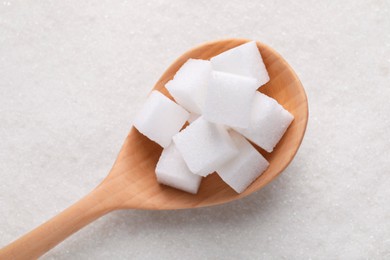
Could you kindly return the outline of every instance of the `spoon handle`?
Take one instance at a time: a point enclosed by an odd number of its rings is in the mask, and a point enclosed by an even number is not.
[[[17,260],[22,259],[36,259],[54,247],[69,236],[81,229],[83,227],[114,209],[110,205],[107,201],[107,193],[103,185],[101,185],[83,198],[59,214],[23,236],[2,249],[0,249],[0,259],[13,259]]]

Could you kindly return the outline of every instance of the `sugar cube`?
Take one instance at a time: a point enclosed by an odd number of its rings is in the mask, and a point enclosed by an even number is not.
[[[274,148],[282,137],[290,124],[294,118],[291,114],[280,105],[277,101],[270,97],[259,92],[256,92],[252,108],[251,117],[251,122],[249,128],[233,128],[238,132],[268,152],[272,152]]]
[[[257,80],[257,86],[259,87],[263,85],[269,81],[269,76],[265,66],[261,55],[255,42],[252,41],[228,50],[210,59],[212,66],[214,70],[227,72],[237,74],[244,76],[256,78]]]
[[[211,123],[207,121],[201,116],[191,124],[172,138],[178,150],[181,154],[191,172],[202,176],[206,176],[216,170],[221,165],[232,158],[237,154],[237,150],[232,140],[227,131],[223,126]]]
[[[149,96],[144,105],[135,118],[133,125],[140,132],[163,147],[167,147],[171,142],[173,136],[178,133],[188,118],[189,114],[186,110],[181,107],[158,91],[152,91]]]
[[[175,101],[189,111],[197,114],[201,114],[203,108],[205,96],[207,89],[211,71],[212,70],[210,61],[194,59],[189,59],[179,70],[174,77],[173,80],[171,80],[165,85],[169,92],[173,97]]]
[[[187,121],[190,123],[191,123],[200,117],[200,115],[198,114],[192,113],[191,112]]]
[[[198,175],[192,173],[188,168],[182,157],[175,147],[174,143],[171,143],[168,147],[164,149],[157,164],[156,168],[156,172],[157,180],[159,183],[173,187],[190,193],[196,194],[200,185],[202,177]]]
[[[265,158],[241,135],[231,130],[230,134],[239,152],[235,157],[224,164],[217,169],[218,175],[231,187],[238,193],[242,192],[257,178],[265,171],[269,164]]]
[[[250,120],[250,114],[252,106],[252,102],[257,88],[257,83],[255,79],[228,73],[213,71],[206,98],[203,116],[207,120],[214,123],[222,124],[233,127],[239,127],[244,128],[249,126]]]

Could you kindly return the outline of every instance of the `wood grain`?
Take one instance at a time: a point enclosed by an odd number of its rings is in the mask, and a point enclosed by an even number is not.
[[[304,135],[308,118],[308,107],[306,95],[303,86],[292,69],[282,57],[271,48],[261,43],[257,43],[270,76],[270,80],[260,91],[274,98],[296,117],[272,153],[268,154],[263,149],[258,149],[270,163],[269,168],[246,190],[241,194],[237,194],[229,187],[214,173],[203,179],[198,194],[192,195],[157,183],[154,171],[157,162],[162,150],[158,145],[152,142],[132,127],[109,174],[104,181],[89,194],[81,200],[58,215],[14,242],[0,250],[0,259],[36,259],[75,232],[94,220],[113,210],[120,209],[148,209],[153,210],[190,208],[210,206],[228,202],[244,197],[264,187],[284,170],[294,157],[300,145]],[[164,86],[166,82],[173,78],[175,73],[188,58],[208,59],[224,51],[247,42],[247,39],[228,39],[213,42],[209,42],[188,51],[176,60],[159,79],[154,87],[171,98]]]

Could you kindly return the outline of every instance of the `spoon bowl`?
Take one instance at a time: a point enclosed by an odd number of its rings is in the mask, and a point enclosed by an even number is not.
[[[135,128],[131,129],[108,176],[92,192],[75,204],[40,226],[4,248],[0,252],[0,259],[29,259],[39,257],[70,235],[96,219],[113,210],[120,209],[144,209],[153,210],[195,208],[216,205],[242,198],[264,187],[284,170],[294,157],[300,145],[304,135],[308,118],[308,107],[306,95],[303,86],[292,69],[280,55],[268,46],[258,42],[257,45],[261,53],[271,80],[259,90],[275,99],[294,116],[294,120],[272,153],[268,153],[261,149],[257,148],[270,164],[267,170],[241,194],[237,194],[214,173],[203,179],[198,194],[194,195],[162,185],[158,184],[155,175],[155,167],[162,150],[162,148],[138,132]],[[176,72],[189,58],[202,59],[208,59],[225,51],[249,41],[245,39],[227,39],[203,44],[188,51],[178,58],[166,71],[157,82],[153,89],[158,90],[171,98],[164,86],[174,76]]]
[[[143,170],[138,170],[132,174],[126,175],[130,182],[142,183],[142,187],[137,184],[132,186],[132,192],[137,192],[141,198],[136,207],[144,209],[172,209],[201,207],[215,205],[242,198],[265,186],[283,171],[288,165],[296,154],[304,135],[308,118],[308,107],[306,95],[303,86],[292,69],[278,53],[269,47],[261,43],[257,43],[271,80],[260,88],[261,92],[276,99],[284,108],[294,115],[294,120],[277,146],[271,154],[257,147],[259,151],[270,163],[268,169],[242,193],[238,194],[222,181],[220,177],[214,173],[203,179],[198,193],[194,195],[172,188],[158,184],[155,175],[155,167],[162,150],[159,146],[152,142],[133,128],[130,133],[126,142],[120,153],[119,158],[125,158],[121,164],[124,172],[129,171],[143,161]],[[250,41],[245,39],[227,39],[204,44],[194,48],[185,53],[172,64],[155,84],[154,89],[159,91],[172,98],[164,86],[175,74],[182,65],[190,58],[207,60],[227,50]],[[133,201],[129,200],[122,204],[122,208],[134,208]],[[111,174],[116,175],[114,170]]]

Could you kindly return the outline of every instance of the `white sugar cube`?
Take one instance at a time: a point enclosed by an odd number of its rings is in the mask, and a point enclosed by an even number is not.
[[[240,128],[248,127],[250,122],[250,114],[252,106],[252,102],[257,88],[257,83],[255,79],[228,73],[213,71],[206,98],[203,116],[207,120],[214,123],[222,124],[233,127],[242,127]]]
[[[175,147],[174,143],[171,143],[168,147],[164,149],[158,162],[156,168],[156,173],[157,179],[159,183],[173,187],[190,193],[196,194],[199,188],[202,177],[198,175],[192,173],[188,168],[182,157]]]
[[[269,81],[269,76],[260,53],[257,47],[256,42],[252,41],[226,51],[210,59],[214,70],[227,72],[237,74],[244,76],[256,78],[257,80],[257,86],[259,87],[263,85]]]
[[[231,187],[238,193],[242,192],[257,178],[265,171],[269,164],[265,158],[241,135],[233,131],[229,132],[239,152],[235,157],[217,169],[218,175]]]
[[[133,125],[140,132],[163,147],[167,147],[171,142],[173,136],[178,133],[189,117],[189,113],[184,109],[158,91],[152,91],[144,105],[135,118]]]
[[[198,114],[192,113],[191,112],[187,121],[190,123],[194,122],[194,121],[200,117],[200,115]]]
[[[211,71],[212,70],[210,61],[194,59],[189,59],[179,70],[174,77],[174,79],[169,81],[165,86],[178,104],[179,104],[189,111],[197,114],[201,114],[203,108],[205,96],[207,89]]]
[[[202,176],[206,176],[216,170],[221,165],[232,158],[237,154],[237,151],[232,140],[227,131],[223,126],[214,124],[206,121],[203,117],[200,117],[172,138],[174,142],[191,172]]]
[[[286,110],[275,100],[259,92],[256,92],[251,113],[251,122],[249,127],[244,129],[242,128],[233,128],[238,132],[268,152],[272,152],[274,148],[282,137],[294,118],[290,113]]]

